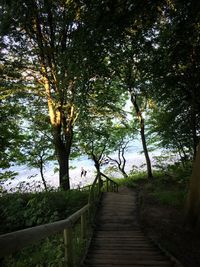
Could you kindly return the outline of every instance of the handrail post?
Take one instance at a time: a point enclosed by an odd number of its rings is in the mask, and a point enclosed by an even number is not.
[[[81,216],[81,236],[82,240],[84,240],[86,236],[86,213],[83,213]]]
[[[101,176],[102,175],[98,174],[98,197],[100,195],[101,189]]]
[[[73,261],[73,242],[72,229],[73,228],[69,227],[65,229],[64,230],[64,250],[65,248],[64,260],[66,267],[72,267],[74,266]]]
[[[106,177],[106,191],[109,192],[108,179]]]

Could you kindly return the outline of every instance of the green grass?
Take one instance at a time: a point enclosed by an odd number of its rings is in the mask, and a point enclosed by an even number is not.
[[[126,186],[130,188],[136,188],[140,183],[147,182],[147,177],[145,172],[138,172],[134,174],[133,174],[130,176],[126,178],[122,178],[118,179],[120,178],[112,179],[120,186]]]
[[[163,191],[155,192],[157,191],[150,193],[150,196],[154,198],[156,201],[162,205],[164,205],[176,207],[183,207],[184,203],[185,203],[186,193],[184,191],[180,191],[176,190],[177,191],[173,191],[165,190],[167,191]]]
[[[138,172],[128,177],[129,178],[115,179],[115,181],[121,186],[126,186],[135,189],[140,188],[140,198],[143,203],[144,198],[145,199],[149,198],[153,201],[162,205],[166,205],[176,207],[183,207],[184,205],[187,194],[190,169],[184,169],[179,166],[172,167],[171,165],[170,170],[174,170],[171,174],[161,171],[157,171],[153,173],[154,177],[152,181],[148,181],[147,176],[145,172]]]

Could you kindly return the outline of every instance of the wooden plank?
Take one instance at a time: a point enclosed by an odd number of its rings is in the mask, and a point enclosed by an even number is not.
[[[98,264],[92,265],[87,263],[87,265],[83,265],[82,267],[114,267],[112,266],[118,267],[122,267],[122,265],[120,264],[113,264],[109,265],[105,264],[107,265],[103,264]],[[134,266],[132,264],[128,264],[124,265],[123,263],[123,267],[144,267],[143,265],[134,264]],[[158,263],[157,265],[153,264],[155,265],[148,265],[148,267],[161,267]],[[164,264],[166,265],[162,265],[162,267],[172,267],[172,265],[168,264]]]
[[[172,267],[172,265],[170,261],[162,260],[163,261],[155,260],[143,259],[136,260],[138,259],[133,260],[127,259],[121,259],[120,257],[113,259],[109,259],[102,257],[104,258],[98,259],[90,259],[88,262],[86,259],[86,263],[93,264],[96,266],[96,264],[110,264],[114,265],[117,264],[121,264],[122,267],[125,264],[129,264],[131,263],[133,267],[136,263],[136,265],[145,266],[154,266],[156,265],[160,267],[162,266],[166,266],[167,265]]]
[[[120,261],[123,261],[123,263],[129,262],[129,261],[133,262],[138,261],[144,261],[144,260],[149,262],[154,261],[166,261],[166,257],[165,259],[162,255],[146,254],[140,253],[142,254],[130,254],[120,255]],[[104,254],[102,257],[102,254],[93,253],[92,255],[88,254],[90,262],[91,261],[96,260],[102,260],[102,258],[107,261],[106,262],[110,261],[115,262],[117,257],[116,258],[116,254],[112,255],[113,254]]]

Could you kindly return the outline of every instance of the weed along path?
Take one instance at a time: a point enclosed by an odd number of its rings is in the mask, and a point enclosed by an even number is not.
[[[112,192],[103,193],[101,204],[97,215],[95,232],[88,251],[87,255],[83,264],[84,267],[102,267],[100,266],[109,267],[113,266],[120,267],[126,267],[130,266],[137,267],[145,266],[152,267],[167,267],[178,266],[157,247],[145,236],[141,230],[137,220],[136,197],[135,192],[126,188],[121,188],[118,193],[110,193]]]

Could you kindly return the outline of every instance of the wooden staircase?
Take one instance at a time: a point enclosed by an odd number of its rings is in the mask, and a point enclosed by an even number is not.
[[[119,193],[108,193],[110,192],[103,193],[101,204],[97,215],[94,235],[91,242],[88,252],[83,264],[84,267],[109,267],[114,266],[119,267],[131,267],[129,266],[138,267],[145,266],[152,267],[167,267],[176,266],[174,262],[173,262],[158,249],[143,233],[140,229],[140,227],[136,219],[136,198],[134,192],[126,188],[122,188]]]

